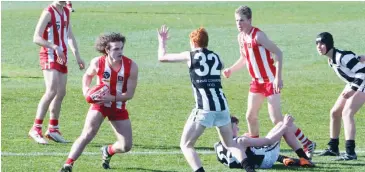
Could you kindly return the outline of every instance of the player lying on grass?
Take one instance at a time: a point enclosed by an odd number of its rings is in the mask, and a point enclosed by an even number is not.
[[[314,167],[314,164],[310,161],[308,157],[298,143],[294,134],[289,128],[293,127],[293,123],[294,119],[291,115],[285,115],[283,122],[279,122],[267,135],[265,138],[253,138],[245,136],[237,136],[239,131],[238,125],[239,121],[236,117],[232,116],[231,119],[234,141],[238,143],[241,149],[245,151],[246,157],[246,164],[242,165],[236,159],[220,142],[215,143],[214,147],[217,157],[218,161],[230,168],[244,168],[248,171],[255,171],[254,168],[271,168],[276,161],[283,163],[286,166],[295,166],[310,167]],[[282,136],[286,137],[286,141],[289,146],[295,151],[299,158],[299,159],[290,158],[279,154],[280,152],[280,140]]]

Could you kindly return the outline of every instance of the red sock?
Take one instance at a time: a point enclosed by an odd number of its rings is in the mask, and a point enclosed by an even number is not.
[[[49,122],[50,127],[54,128],[58,128],[58,119],[50,119]]]
[[[296,132],[295,131],[295,135],[297,138],[301,143],[302,144],[304,149],[306,149],[308,146],[309,145],[312,143],[304,134],[304,133],[298,128]]]
[[[33,126],[37,128],[42,128],[42,126],[43,120],[37,119],[34,120],[34,125]]]
[[[73,165],[75,161],[74,159],[70,158],[67,159],[65,164]]]
[[[113,156],[115,153],[116,152],[112,149],[112,145],[108,145],[108,149],[107,150],[109,154],[109,155]]]

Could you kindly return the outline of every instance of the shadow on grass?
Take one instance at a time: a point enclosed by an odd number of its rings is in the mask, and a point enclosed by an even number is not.
[[[179,146],[163,145],[149,145],[133,144],[133,148],[139,149],[143,149],[154,150],[152,149],[161,150],[165,150],[180,151],[180,147]],[[195,147],[196,150],[201,151],[214,151],[213,145],[212,147]],[[94,147],[100,147],[105,145],[114,144],[112,143],[91,143],[87,146]]]
[[[43,79],[43,76],[13,76],[1,75],[1,78],[9,78],[7,79],[15,78],[19,78],[34,79]]]
[[[142,171],[157,172],[176,172],[178,171],[164,170],[156,170],[152,169],[140,168],[125,168],[128,170],[135,170]]]
[[[94,11],[89,11],[87,12],[96,13],[105,13],[107,12],[108,14],[112,13],[125,14],[165,14],[182,15],[211,15],[218,16],[218,15],[222,16],[224,14],[212,13],[202,13],[204,12],[192,13],[176,12],[146,12],[130,11],[100,11],[92,10]]]

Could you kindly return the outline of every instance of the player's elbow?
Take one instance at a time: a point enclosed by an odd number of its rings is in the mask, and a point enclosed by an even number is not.
[[[38,35],[34,35],[33,38],[33,43],[37,44],[38,46],[40,44],[40,40],[39,42],[40,38]]]
[[[165,58],[162,57],[158,59],[160,63],[161,62],[167,62],[169,61]]]

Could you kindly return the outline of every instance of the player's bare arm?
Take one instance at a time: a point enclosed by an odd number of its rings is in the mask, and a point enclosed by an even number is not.
[[[239,142],[245,146],[246,147],[257,147],[266,146],[272,144],[273,144],[281,139],[281,138],[288,129],[289,128],[293,126],[294,118],[290,115],[286,115],[284,118],[283,122],[279,129],[277,130],[272,134],[263,138],[256,138],[246,137],[244,136],[240,138]]]
[[[282,51],[267,37],[265,33],[260,31],[260,32],[257,33],[256,38],[257,42],[263,46],[264,48],[268,49],[271,53],[275,54],[275,58],[274,56],[276,62],[275,67],[276,65],[276,74],[274,82],[274,90],[277,92],[279,92],[283,86],[282,75]]]
[[[51,14],[47,11],[43,11],[40,17],[35,30],[33,38],[33,42],[40,46],[41,46],[55,50],[57,55],[63,62],[60,61],[59,63],[62,63],[66,61],[66,58],[63,52],[59,46],[55,44],[49,42],[42,37],[44,31],[49,22],[51,22]]]
[[[87,69],[84,75],[83,76],[82,83],[82,87],[83,95],[85,96],[90,87],[90,85],[94,76],[97,74],[98,66],[98,57],[95,58],[90,61],[90,65]]]
[[[76,40],[72,31],[72,29],[71,22],[69,23],[68,34],[68,44],[70,48],[73,53],[73,54],[76,58],[76,60],[79,66],[80,71],[81,70],[85,68],[85,65],[83,60],[80,56],[79,51]]]
[[[131,66],[131,70],[130,75],[127,82],[127,91],[124,93],[116,95],[115,100],[118,101],[126,101],[132,99],[134,95],[136,87],[137,87],[138,75],[138,68],[137,64],[133,62]]]
[[[162,25],[160,30],[157,30],[158,34],[159,47],[158,48],[158,60],[161,62],[179,62],[190,61],[189,54],[190,52],[187,51],[179,53],[167,53],[166,50],[166,43],[169,37],[168,36],[168,32],[169,28],[164,25]]]
[[[242,53],[243,51],[242,46],[240,44],[240,33],[237,38],[238,38],[239,48],[240,52],[240,56],[238,60],[230,67],[224,70],[223,72],[223,76],[227,78],[229,78],[233,72],[239,71],[246,63],[246,58],[244,54]]]

